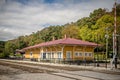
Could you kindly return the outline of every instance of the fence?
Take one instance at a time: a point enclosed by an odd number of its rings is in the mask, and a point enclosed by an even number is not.
[[[101,67],[111,68],[110,67],[110,59],[108,60],[94,60],[96,59],[92,60],[86,60],[72,59],[68,58],[70,59],[62,59],[56,58],[46,59],[42,59],[34,58],[32,59],[23,59],[25,60],[29,60],[38,62],[49,63],[60,64],[64,64],[75,65],[88,66]],[[117,66],[120,70],[120,60],[119,61],[118,59]]]
[[[92,60],[88,60],[90,61],[86,60],[72,59],[68,58],[70,59],[63,59],[57,58],[45,59],[31,58],[33,59],[21,58],[7,58],[5,59],[19,60],[32,61],[39,62],[48,63],[61,64],[67,64],[72,65],[85,66],[90,66],[99,67],[103,67],[110,68],[110,60],[105,61],[107,60],[94,60],[96,59]],[[120,69],[120,59],[118,59],[117,66],[118,69]]]

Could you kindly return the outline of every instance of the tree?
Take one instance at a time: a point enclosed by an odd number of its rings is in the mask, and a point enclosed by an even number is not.
[[[86,25],[80,29],[79,32],[79,36],[82,40],[91,41],[92,37],[92,33],[91,29],[88,28],[88,25]]]
[[[106,9],[104,9],[100,8],[95,10],[91,13],[90,13],[89,17],[92,18],[99,18],[105,14],[106,14]]]
[[[40,34],[40,38],[44,41],[46,42],[47,41],[51,41],[54,36],[56,40],[57,39],[60,39],[62,36],[61,32],[63,28],[63,26],[51,26],[46,28],[45,28],[42,30],[41,30],[39,34]]]
[[[85,17],[81,19],[80,19],[74,24],[78,24],[76,25],[79,26],[81,28],[85,26],[86,25],[88,25],[88,28],[91,28],[93,24],[94,25],[95,25],[97,20],[103,16],[103,15],[107,14],[106,9],[104,9],[100,8],[95,10],[91,13],[90,13],[89,17]]]
[[[76,26],[72,24],[68,26],[65,26],[65,27],[62,32],[63,37],[65,34],[67,37],[74,38],[78,38],[79,28]]]
[[[119,16],[120,16],[120,4],[117,4],[116,6],[116,15]],[[114,15],[114,11],[115,9],[113,7],[112,10],[111,14]]]

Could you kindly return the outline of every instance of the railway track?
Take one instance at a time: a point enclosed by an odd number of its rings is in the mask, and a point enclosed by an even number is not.
[[[25,63],[21,62],[20,62],[5,60],[0,60],[0,65],[7,66],[18,69],[29,72],[30,73],[45,73],[56,76],[59,76],[75,80],[104,80],[104,79],[93,77],[88,76],[84,75],[70,73],[69,71],[83,71],[83,69],[68,67],[54,66],[47,65],[35,64],[24,62]]]

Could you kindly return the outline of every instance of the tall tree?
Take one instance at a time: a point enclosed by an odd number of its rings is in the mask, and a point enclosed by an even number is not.
[[[78,38],[79,28],[76,26],[72,24],[71,25],[65,26],[65,27],[62,32],[63,36],[66,35],[67,37],[74,38]]]

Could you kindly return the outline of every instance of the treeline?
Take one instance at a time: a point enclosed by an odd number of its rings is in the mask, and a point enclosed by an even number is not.
[[[88,41],[94,42],[105,45],[106,41],[106,37],[105,36],[107,32],[109,36],[109,50],[111,49],[112,45],[112,36],[114,28],[114,9],[111,9],[113,10],[109,12],[105,9],[100,8],[95,10],[91,13],[90,13],[89,17],[86,17],[82,18],[75,22],[68,23],[64,25],[50,26],[43,29],[39,31],[32,33],[31,35],[21,36],[16,39],[7,41],[5,44],[5,50],[4,54],[9,55],[7,54],[13,53],[17,49],[21,49],[25,47],[34,45],[40,43],[50,41],[54,38],[53,37],[56,39],[60,39],[64,37],[65,33],[67,37],[75,38]],[[117,34],[120,34],[120,4],[118,4],[117,7]]]
[[[5,42],[4,41],[0,41],[0,53],[4,52]]]

